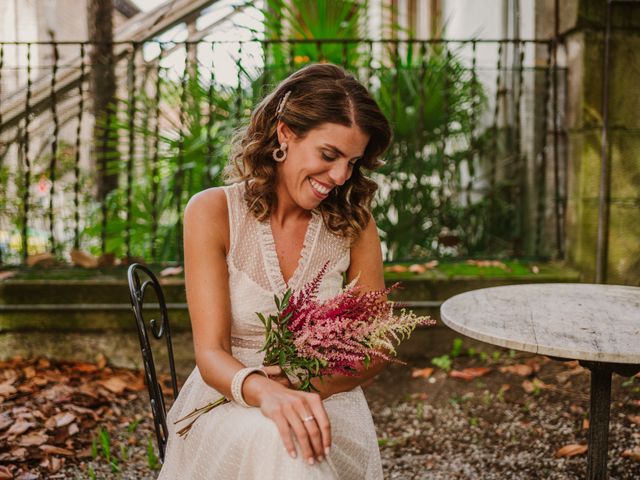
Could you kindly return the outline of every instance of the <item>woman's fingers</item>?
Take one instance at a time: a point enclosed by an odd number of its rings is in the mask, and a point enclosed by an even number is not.
[[[289,453],[292,458],[296,458],[296,450],[291,431],[289,424],[284,415],[279,415],[272,418],[272,419],[276,425],[284,444],[285,448]]]
[[[331,435],[331,427],[329,418],[321,398],[319,394],[315,393],[310,393],[307,395],[308,399],[308,403],[311,410],[311,414],[315,416],[315,422],[320,432],[321,437],[322,451],[324,455],[328,455],[332,440]]]
[[[285,409],[285,416],[296,436],[302,450],[302,456],[309,464],[313,464],[315,460],[314,459],[318,454],[314,453],[314,448],[312,444],[311,436],[304,425],[299,412],[300,407],[294,407],[290,404],[288,408]]]
[[[270,376],[268,377],[280,375],[283,373],[281,367],[278,365],[272,365],[268,366],[264,366],[260,368],[264,371]]]
[[[322,461],[325,454],[325,449],[323,442],[322,433],[320,429],[310,406],[310,405],[304,403],[296,404],[296,411],[308,435],[315,457],[320,461]]]

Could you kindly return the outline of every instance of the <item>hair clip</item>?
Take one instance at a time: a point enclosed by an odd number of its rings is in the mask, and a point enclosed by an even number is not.
[[[291,93],[290,89],[289,91],[286,92],[286,93],[278,106],[277,111],[277,115],[281,115],[284,110],[285,105]]]

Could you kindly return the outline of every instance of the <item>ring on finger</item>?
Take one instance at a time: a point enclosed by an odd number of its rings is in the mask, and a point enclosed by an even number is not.
[[[310,415],[301,419],[303,420],[301,421],[306,422],[314,420],[315,417],[313,415]]]

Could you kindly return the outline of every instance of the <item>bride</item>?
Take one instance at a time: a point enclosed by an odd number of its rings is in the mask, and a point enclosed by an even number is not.
[[[390,144],[390,125],[364,86],[343,68],[330,64],[312,64],[287,77],[254,109],[248,127],[234,140],[234,149],[225,176],[227,185],[202,191],[191,198],[184,213],[184,241],[186,290],[192,327],[196,364],[168,414],[169,439],[159,479],[342,479],[382,479],[382,469],[374,424],[361,385],[379,373],[386,363],[376,360],[356,376],[335,376],[312,381],[319,393],[299,392],[277,366],[261,367],[263,358],[264,327],[255,312],[275,313],[274,294],[281,295],[289,288],[299,289],[309,282],[326,262],[330,262],[317,294],[320,301],[339,294],[343,284],[358,277],[363,291],[384,289],[382,257],[377,229],[369,208],[377,186],[363,172],[381,166],[380,156]],[[222,395],[233,400],[199,417],[186,437],[177,436],[174,421]]]

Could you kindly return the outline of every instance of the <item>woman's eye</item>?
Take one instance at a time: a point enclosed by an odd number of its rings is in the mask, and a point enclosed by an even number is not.
[[[325,161],[332,161],[336,159],[336,157],[332,157],[327,155],[328,154],[322,153],[322,156]]]

